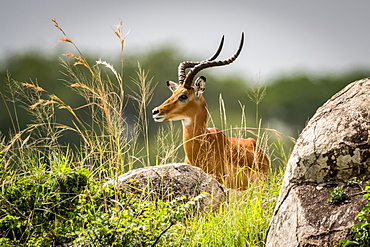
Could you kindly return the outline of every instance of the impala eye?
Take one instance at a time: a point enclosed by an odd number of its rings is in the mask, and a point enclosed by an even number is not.
[[[186,95],[181,95],[177,98],[181,101],[184,101],[188,99],[188,96]]]

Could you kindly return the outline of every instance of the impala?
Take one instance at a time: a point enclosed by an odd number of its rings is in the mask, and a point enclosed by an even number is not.
[[[225,136],[218,128],[207,128],[207,117],[208,115],[207,104],[203,96],[205,89],[206,78],[202,75],[195,80],[194,86],[192,86],[193,79],[197,73],[206,68],[231,64],[239,55],[242,49],[244,41],[244,33],[242,33],[240,44],[238,49],[234,55],[228,59],[224,60],[215,60],[221,52],[224,41],[224,37],[222,37],[219,47],[215,54],[209,59],[199,62],[192,62],[186,61],[179,64],[178,71],[178,83],[167,80],[167,85],[172,92],[172,96],[161,105],[157,107],[153,110],[153,118],[157,122],[181,120],[183,127],[183,145],[186,157],[184,162],[199,167],[216,178],[219,182],[223,183],[228,187],[234,189],[242,190],[248,187],[249,182],[257,180],[267,176],[269,164],[269,159],[263,150],[256,144],[256,140],[251,138],[245,139],[232,138]],[[185,69],[190,69],[186,75]]]

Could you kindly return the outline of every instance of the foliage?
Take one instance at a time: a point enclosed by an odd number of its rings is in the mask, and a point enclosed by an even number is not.
[[[354,234],[353,240],[344,239],[339,242],[339,245],[344,247],[347,246],[359,246],[363,247],[370,246],[370,200],[369,198],[368,202],[357,215],[356,218],[360,221],[362,221],[360,223],[356,224],[351,228]],[[370,198],[370,186],[367,186],[366,189],[367,193],[363,196]]]
[[[77,237],[76,242],[84,242],[91,246],[111,246],[115,245],[122,246],[152,246],[157,245],[180,246],[180,242],[186,240],[181,232],[184,227],[183,219],[189,213],[189,209],[192,205],[192,201],[187,201],[183,196],[172,201],[166,202],[159,200],[154,202],[131,199],[122,200],[115,206],[108,206],[107,211],[97,210],[97,205],[93,205],[84,201],[89,197],[85,195],[84,198],[80,198],[83,203],[80,210],[86,214],[83,215],[84,229],[76,233]]]
[[[341,185],[343,186],[337,187],[333,190],[328,191],[331,196],[328,200],[328,202],[335,204],[339,204],[343,202],[348,199],[349,199],[349,197],[345,191],[343,190],[344,186],[345,185]]]
[[[36,166],[31,169],[20,174],[14,175],[4,180],[2,188],[1,199],[1,211],[0,230],[2,238],[10,240],[13,244],[28,243],[34,246],[47,246],[51,243],[70,241],[69,233],[70,225],[76,218],[75,212],[77,204],[77,199],[76,195],[83,192],[88,184],[90,173],[87,169],[79,169],[73,170],[61,164],[57,164],[62,166],[54,171],[46,171]],[[70,223],[67,219],[73,220]]]
[[[3,182],[0,209],[0,240],[4,243],[14,246],[22,245],[33,246],[53,246],[58,244],[75,242],[87,246],[149,246],[155,243],[165,243],[174,247],[183,237],[179,230],[183,228],[183,219],[193,204],[184,198],[178,198],[172,201],[165,202],[159,200],[154,202],[139,200],[132,196],[124,193],[118,193],[115,187],[102,186],[100,182],[91,178],[91,172],[83,168],[73,168],[60,164],[55,164],[52,170],[47,171],[40,168],[9,177]]]

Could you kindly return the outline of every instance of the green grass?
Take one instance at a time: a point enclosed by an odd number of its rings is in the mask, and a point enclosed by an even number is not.
[[[227,204],[224,204],[222,208],[215,213],[209,213],[197,218],[190,223],[189,239],[190,238],[189,246],[264,246],[264,241],[269,223],[279,191],[279,185],[281,180],[278,174],[270,177],[269,182],[259,187],[252,187],[248,190],[243,192],[236,192]]]
[[[231,199],[218,210],[196,214],[192,212],[193,198],[177,198],[171,201],[140,199],[129,193],[112,186],[101,186],[104,181],[118,176],[134,168],[150,165],[151,154],[155,152],[156,164],[183,161],[178,152],[182,149],[179,131],[171,123],[160,129],[155,138],[151,138],[148,132],[147,106],[151,99],[154,87],[146,72],[139,66],[134,80],[137,90],[130,96],[125,92],[122,72],[117,72],[113,66],[102,60],[91,64],[87,61],[74,43],[66,35],[54,19],[55,26],[66,36],[61,41],[69,43],[76,47],[77,55],[67,54],[74,59],[74,64],[62,60],[66,86],[72,88],[76,94],[85,99],[86,104],[79,106],[70,106],[57,96],[38,86],[37,81],[19,82],[7,77],[7,92],[1,92],[14,127],[9,136],[0,136],[0,246],[55,246],[59,244],[75,242],[87,246],[263,246],[266,232],[278,194],[287,157],[281,134],[274,130],[263,129],[259,127],[255,129],[247,128],[244,115],[240,128],[228,127],[224,103],[220,107],[223,123],[228,135],[243,137],[252,133],[268,152],[273,165],[268,180],[261,184],[254,185],[244,192],[233,192]],[[138,117],[135,126],[129,126],[124,117],[124,109],[129,97],[138,103]],[[30,124],[22,130],[17,121],[19,105],[30,113]],[[66,131],[75,133],[80,139],[80,146],[75,146],[59,141]],[[58,122],[57,112],[62,110],[69,112],[71,117],[70,125]],[[83,121],[79,114],[81,110],[85,110],[91,118],[89,122]],[[116,32],[120,40],[123,58],[123,49],[124,39],[119,25]]]

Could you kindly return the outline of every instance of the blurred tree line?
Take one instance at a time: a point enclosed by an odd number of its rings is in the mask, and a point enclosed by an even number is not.
[[[348,84],[358,79],[370,76],[370,70],[354,70],[338,74],[312,75],[301,73],[290,73],[278,77],[259,86],[266,87],[266,94],[258,105],[258,117],[262,119],[263,127],[275,128],[279,131],[297,137],[307,121],[324,102]],[[8,77],[17,81],[24,82],[34,81],[47,91],[56,95],[70,105],[76,108],[86,103],[65,84],[66,76],[62,74],[64,69],[60,64],[60,57],[56,55],[47,55],[35,51],[5,58],[1,61],[0,72],[0,91],[6,94],[5,85]],[[207,87],[205,95],[213,121],[218,128],[222,128],[220,116],[220,94],[225,104],[228,124],[234,126],[240,125],[242,117],[242,109],[241,105],[245,105],[245,110],[247,122],[247,126],[256,127],[256,104],[252,99],[259,83],[247,81],[240,75],[218,75],[213,68],[200,73],[207,77]],[[157,85],[154,91],[154,95],[148,109],[147,115],[151,117],[151,109],[159,105],[172,94],[166,87],[165,81],[170,80],[177,81],[177,67],[180,62],[189,59],[182,57],[175,47],[166,46],[141,55],[126,55],[124,61],[124,79],[126,94],[130,95],[136,86],[133,82],[139,65],[148,72],[149,78],[153,78],[153,86]],[[15,113],[9,100],[5,103],[3,98],[0,102],[0,131],[6,136],[9,130],[15,130],[8,112]],[[125,114],[128,122],[134,122],[137,117],[136,103],[126,96],[127,103]],[[31,122],[30,117],[25,111],[18,109],[18,121],[21,129]],[[57,120],[69,124],[71,117],[67,111],[59,110]],[[155,123],[150,117],[149,121],[150,133],[154,136],[157,132],[158,126],[169,123]],[[77,143],[78,139],[72,135],[63,137],[65,142]],[[108,62],[114,64],[115,68],[120,72],[120,57]],[[78,111],[88,119],[88,114],[82,109]],[[99,59],[88,56],[92,63]],[[260,93],[265,89],[261,88]]]

